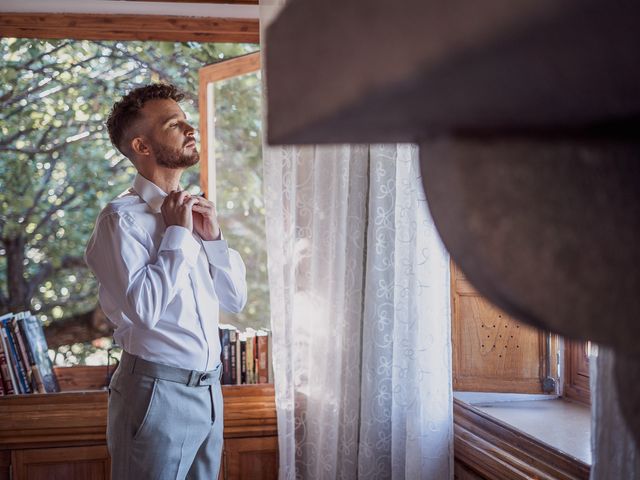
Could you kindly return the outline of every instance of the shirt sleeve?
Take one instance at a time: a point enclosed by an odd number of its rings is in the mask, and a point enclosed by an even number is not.
[[[126,214],[112,213],[99,219],[85,253],[85,260],[98,279],[100,286],[117,305],[121,305],[123,313],[137,326],[152,329],[180,289],[189,282],[189,271],[195,266],[200,249],[200,245],[186,228],[178,226],[170,226],[165,231],[163,239],[156,255],[149,234],[134,223],[132,218]]]
[[[239,253],[234,250],[229,248],[226,240],[216,240],[212,241],[203,241],[202,243],[210,265],[210,272],[213,279],[214,287],[221,307],[225,310],[232,313],[239,313],[244,307],[247,300],[246,267]]]

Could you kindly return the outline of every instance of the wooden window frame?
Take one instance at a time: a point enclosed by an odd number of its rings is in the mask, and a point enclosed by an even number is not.
[[[200,120],[199,124],[200,136],[200,184],[206,198],[211,200],[216,198],[216,178],[215,145],[209,143],[209,138],[215,139],[213,122],[214,104],[213,96],[209,94],[209,89],[213,83],[259,71],[261,66],[260,51],[248,54],[203,67],[199,70],[199,100]]]

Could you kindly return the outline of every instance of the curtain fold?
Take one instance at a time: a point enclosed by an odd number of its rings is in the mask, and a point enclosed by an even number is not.
[[[452,467],[453,452],[451,446],[452,400],[451,396],[449,270],[448,258],[430,218],[421,186],[417,147],[413,145],[377,145],[371,147],[371,170],[367,264],[363,334],[363,375],[361,391],[361,414],[359,470],[360,478],[448,478]]]

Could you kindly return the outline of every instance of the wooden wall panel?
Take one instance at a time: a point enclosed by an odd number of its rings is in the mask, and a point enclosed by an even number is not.
[[[588,349],[588,342],[569,340],[565,340],[565,372],[564,395],[566,397],[586,404],[590,404],[590,381]]]
[[[51,448],[20,450],[12,451],[12,465],[15,478],[29,480],[85,479],[96,480],[110,480],[110,459],[106,445],[97,445],[93,446],[83,446],[68,448]]]
[[[278,440],[276,435],[271,437],[251,438],[243,438],[225,439],[224,456],[224,477],[227,479],[250,480],[277,480],[278,474]]]
[[[453,353],[453,389],[460,391],[507,392],[522,393],[542,393],[541,379],[544,373],[545,345],[545,333],[518,322],[487,301],[475,290],[457,267],[452,263],[452,290],[453,314],[452,331]]]

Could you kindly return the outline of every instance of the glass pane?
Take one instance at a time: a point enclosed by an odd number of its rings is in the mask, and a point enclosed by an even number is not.
[[[215,107],[214,152],[215,159],[209,162],[212,168],[215,162],[216,194],[216,204],[222,228],[230,247],[239,251],[247,267],[248,302],[243,312],[235,316],[221,311],[220,323],[233,325],[240,330],[250,327],[257,330],[269,328],[269,296],[267,278],[267,265],[264,210],[262,191],[262,168],[261,153],[262,119],[261,105],[262,99],[260,73],[256,72],[214,83],[213,102]]]

